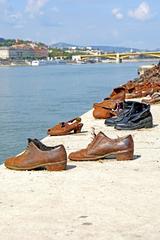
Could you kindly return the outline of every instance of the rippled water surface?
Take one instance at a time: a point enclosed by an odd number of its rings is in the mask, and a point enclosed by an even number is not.
[[[113,88],[124,82],[137,76],[137,68],[142,64],[138,63],[132,63],[128,64],[97,64],[75,65],[61,65],[37,67],[8,67],[0,68],[0,127],[1,131],[0,136],[0,162],[10,155],[15,155],[26,147],[28,137],[42,138],[46,136],[47,129],[60,121],[65,121],[82,114],[90,109],[93,103],[101,100],[109,94]]]

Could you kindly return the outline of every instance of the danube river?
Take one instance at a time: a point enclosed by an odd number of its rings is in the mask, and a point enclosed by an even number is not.
[[[137,77],[137,68],[144,63],[125,63],[123,64],[92,64],[70,65],[60,65],[36,67],[4,67],[0,68],[0,127],[1,131],[0,138],[0,162],[2,163],[5,158],[18,153],[24,149],[27,143],[27,138],[38,138],[40,139],[46,136],[48,128],[61,121],[69,120],[84,113],[90,109],[94,102],[100,101],[111,93],[112,89],[113,88],[133,78]]]

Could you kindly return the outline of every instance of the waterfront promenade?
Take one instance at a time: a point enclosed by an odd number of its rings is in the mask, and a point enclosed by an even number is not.
[[[6,169],[3,165],[0,168],[0,180],[1,184],[0,205],[0,225],[1,239],[6,240],[17,240],[21,239],[26,240],[62,240],[75,239],[96,240],[132,240],[139,239],[160,240],[160,205],[160,136],[160,105],[155,105],[150,108],[153,114],[154,126],[152,129],[144,129],[132,131],[119,131],[115,130],[111,127],[106,127],[103,120],[95,120],[92,116],[92,110],[86,113],[81,117],[84,124],[83,132],[78,134],[72,134],[68,136],[47,137],[43,139],[43,143],[50,145],[64,144],[68,153],[86,146],[91,140],[91,127],[94,127],[96,132],[102,131],[110,137],[124,136],[131,133],[134,139],[135,145],[135,159],[132,161],[126,161],[106,160],[94,162],[74,162],[68,161],[68,167],[66,171],[59,172],[37,171],[14,171]]]

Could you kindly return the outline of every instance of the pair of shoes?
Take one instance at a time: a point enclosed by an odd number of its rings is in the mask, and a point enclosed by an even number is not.
[[[28,146],[24,152],[16,156],[6,159],[4,163],[7,168],[15,170],[31,170],[39,168],[43,168],[49,171],[58,171],[66,169],[67,161],[67,154],[65,149],[63,145],[60,145],[52,147],[48,147],[42,143],[37,139],[28,139]],[[69,154],[69,159],[74,161],[97,160],[102,159],[108,157],[112,158],[114,157],[118,160],[133,160],[134,145],[132,136],[130,135],[122,138],[112,139],[108,137],[103,133],[99,131],[98,135],[94,134],[94,138],[92,142],[88,145],[86,149],[83,149]]]
[[[38,168],[43,168],[49,171],[57,171],[64,170],[66,169],[67,161],[67,154],[65,149],[63,145],[58,145],[53,147],[49,147],[45,145],[37,139],[30,139],[29,137],[28,141],[28,145],[25,151],[20,154],[16,156],[11,157],[7,159],[6,159],[4,163],[7,168],[15,170],[32,170]]]
[[[109,126],[113,126],[118,130],[133,130],[143,128],[149,128],[153,127],[153,120],[152,115],[150,111],[150,105],[143,103],[131,101],[129,101],[124,103],[124,108],[118,116],[114,118],[107,119],[105,120],[105,124]]]
[[[83,126],[83,124],[81,122],[81,118],[77,117],[78,118],[75,118],[67,122],[62,122],[58,124],[53,127],[48,129],[48,135],[53,136],[67,135],[68,134],[72,132],[73,131],[75,133],[80,133]]]
[[[120,107],[120,103],[122,103],[125,99],[125,89],[123,87],[120,87],[113,89],[112,93],[109,97],[105,98],[102,102],[98,103],[94,103],[93,108],[94,108],[93,113],[94,118],[99,119],[104,119],[109,118],[113,116],[117,115],[118,111]]]
[[[133,105],[134,102],[132,101],[124,101],[123,103],[123,107],[121,111],[120,111],[118,115],[111,118],[109,118],[105,120],[105,124],[108,126],[114,126],[118,123],[122,121],[124,117],[130,110]]]

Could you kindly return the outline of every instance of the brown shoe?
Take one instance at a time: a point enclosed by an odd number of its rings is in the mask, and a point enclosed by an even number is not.
[[[111,139],[101,132],[99,132],[94,138],[92,142],[88,145],[86,149],[82,149],[78,151],[70,153],[69,155],[69,159],[75,161],[77,161],[98,160],[103,158],[110,157],[114,155],[117,160],[132,160],[133,158],[134,146],[133,139],[131,135],[126,136],[126,137],[115,139]]]
[[[105,119],[110,118],[117,115],[117,114],[116,110],[108,109],[110,108],[101,107],[95,106],[97,107],[94,107],[93,113],[93,117],[96,119]]]
[[[73,131],[75,133],[80,133],[83,126],[82,122],[81,124],[80,121],[81,123],[81,118],[75,118],[67,122],[62,122],[49,129],[48,130],[48,135],[52,136],[65,135],[66,135],[72,132]]]
[[[126,93],[132,91],[130,92],[134,91],[135,87],[135,82],[134,82],[131,80],[130,80],[125,84],[121,86],[125,88],[125,91]]]
[[[125,89],[122,85],[121,87],[114,88],[110,96],[111,99],[113,100],[124,101],[125,99]]]
[[[117,103],[123,102],[125,99],[125,91],[124,87],[120,87],[113,89],[113,90],[110,96],[104,99],[102,102],[96,103],[93,104],[93,107],[104,107],[110,109],[115,109],[117,105]]]
[[[38,168],[43,168],[49,171],[57,171],[64,170],[66,169],[67,161],[67,156],[66,151],[63,145],[60,145],[52,147],[48,147],[41,143],[41,145],[34,140],[29,139],[28,142],[28,146],[24,152],[16,156],[8,158],[4,163],[7,168],[15,170],[30,170]]]
[[[126,99],[138,98],[142,97],[142,91],[136,91],[132,93],[126,93]]]
[[[93,109],[94,107],[93,114],[94,118],[99,119],[104,119],[109,118],[118,114],[117,110],[119,107],[120,103],[122,103],[125,99],[125,91],[124,87],[119,87],[114,89],[113,89],[112,93],[109,97],[104,99],[102,102],[96,103],[93,104]]]
[[[146,99],[148,98],[144,99],[142,99],[142,102],[148,104],[156,104],[160,103],[160,93],[158,92],[156,92],[152,94],[150,98]]]

